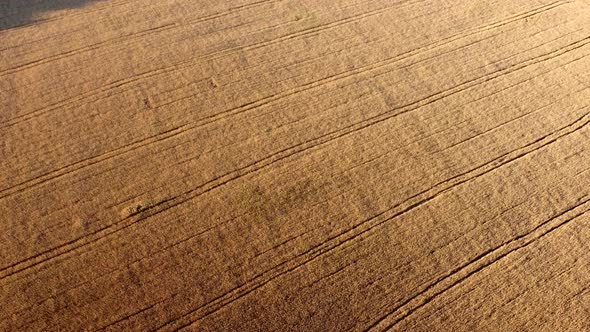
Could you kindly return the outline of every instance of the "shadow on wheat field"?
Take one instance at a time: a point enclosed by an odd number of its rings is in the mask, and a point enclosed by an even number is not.
[[[81,7],[89,3],[95,2],[99,0],[0,0],[0,30],[5,30],[25,26],[42,20],[40,15],[45,12]]]

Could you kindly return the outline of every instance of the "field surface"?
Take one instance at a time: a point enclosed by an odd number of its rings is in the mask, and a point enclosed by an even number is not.
[[[0,0],[0,331],[177,331],[588,331],[590,323],[590,1],[515,0],[294,0],[161,0]]]

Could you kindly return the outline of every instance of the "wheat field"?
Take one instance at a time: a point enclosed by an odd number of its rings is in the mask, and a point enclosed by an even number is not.
[[[590,331],[590,1],[510,0],[319,0],[151,1],[129,0],[0,0],[0,331],[349,331]]]

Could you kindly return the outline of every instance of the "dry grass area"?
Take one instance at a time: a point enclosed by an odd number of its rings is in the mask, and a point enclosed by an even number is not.
[[[0,0],[0,331],[158,330],[267,331],[590,331],[590,1],[438,0],[239,0],[151,1],[129,0]]]

